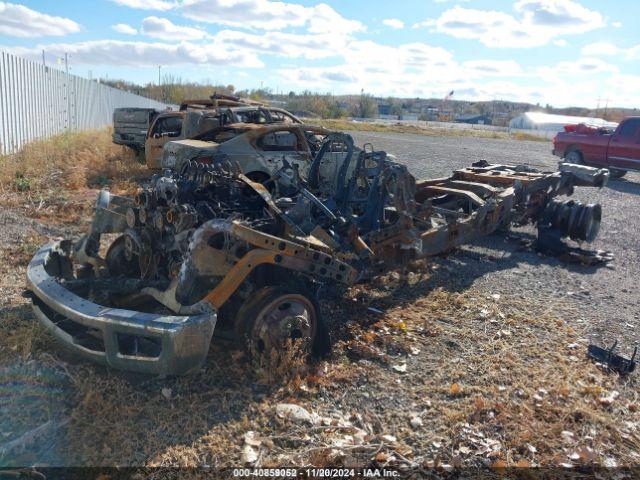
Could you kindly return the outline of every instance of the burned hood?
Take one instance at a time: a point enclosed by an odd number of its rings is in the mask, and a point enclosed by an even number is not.
[[[161,168],[165,169],[180,170],[185,161],[201,158],[210,157],[217,152],[219,145],[218,143],[199,140],[182,140],[169,142],[164,146],[161,164]]]

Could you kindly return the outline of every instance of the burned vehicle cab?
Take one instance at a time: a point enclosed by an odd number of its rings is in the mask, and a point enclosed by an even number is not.
[[[161,153],[165,144],[171,140],[182,137],[184,114],[179,111],[174,113],[161,115],[155,120],[149,129],[145,145],[145,161],[148,168],[153,169],[158,168],[157,163],[157,159],[161,157]]]
[[[158,118],[150,129],[146,145],[145,155],[147,167],[152,170],[159,170],[162,164],[163,150],[166,144],[177,139],[190,139],[196,137],[201,133],[219,127],[221,124],[220,116],[217,112],[205,111],[190,111],[164,115]]]
[[[101,192],[90,232],[76,243],[67,240],[44,246],[30,263],[27,274],[36,316],[61,342],[78,353],[111,366],[150,373],[180,374],[195,370],[204,362],[214,329],[227,329],[258,362],[295,343],[306,352],[321,354],[329,349],[329,334],[318,307],[316,293],[320,286],[353,285],[417,259],[437,255],[508,225],[534,224],[548,238],[590,241],[597,235],[602,212],[600,206],[556,198],[570,196],[576,186],[604,186],[609,171],[567,164],[558,172],[542,172],[519,166],[493,165],[481,162],[440,179],[416,181],[406,168],[381,151],[356,147],[351,136],[302,126],[293,128],[271,127],[250,130],[218,145],[218,151],[230,143],[238,161],[186,159],[178,169],[163,171],[131,199]],[[259,148],[272,145],[280,159],[269,167],[271,185],[251,180],[241,163],[251,155],[263,161],[271,150]],[[305,168],[295,165],[285,153],[294,142],[308,164]],[[294,135],[283,139],[276,138],[282,132]]]
[[[302,124],[303,122],[292,114],[283,109],[268,107],[257,107],[231,107],[225,112],[222,124],[246,123],[264,125],[277,123],[288,124]]]
[[[175,139],[188,139],[225,123],[221,113],[228,109],[239,107],[246,107],[254,109],[260,108],[262,104],[248,99],[226,95],[215,94],[207,99],[184,100],[179,107],[179,111],[160,114],[148,129],[144,146],[146,164],[152,170],[159,170],[164,145],[168,142]]]

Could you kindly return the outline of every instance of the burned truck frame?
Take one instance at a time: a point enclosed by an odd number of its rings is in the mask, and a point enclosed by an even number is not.
[[[205,360],[215,328],[227,328],[257,358],[294,340],[316,355],[328,351],[329,337],[314,295],[319,284],[354,284],[422,258],[440,254],[509,225],[535,224],[564,238],[591,242],[599,232],[601,207],[557,198],[572,195],[575,186],[605,186],[608,171],[566,164],[558,172],[540,172],[530,168],[480,163],[454,172],[449,178],[416,181],[405,166],[389,159],[385,152],[356,148],[350,135],[332,132],[325,139],[303,179],[296,166],[285,162],[264,185],[253,181],[229,161],[185,163],[180,171],[155,176],[133,199],[101,192],[90,232],[76,243],[66,240],[42,247],[28,266],[28,281],[36,317],[65,345],[84,356],[113,367],[155,374],[184,374],[198,368]]]

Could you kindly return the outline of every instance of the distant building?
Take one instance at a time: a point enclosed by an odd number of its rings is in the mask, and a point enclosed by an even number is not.
[[[388,104],[378,104],[378,113],[380,116],[384,116],[391,115],[392,106]]]
[[[531,130],[538,130],[554,132],[562,131],[565,125],[585,123],[589,125],[600,126],[615,128],[618,124],[614,122],[609,122],[600,118],[572,116],[549,114],[542,112],[527,112],[514,117],[509,123],[509,128]]]
[[[415,113],[404,113],[400,116],[400,120],[407,121],[418,121],[419,117],[419,115]]]
[[[439,116],[439,109],[436,107],[430,105],[426,107],[425,112],[425,116],[427,120],[432,121],[438,120]]]
[[[490,116],[483,114],[463,114],[455,117],[455,122],[460,123],[476,124],[485,125],[491,125],[492,121]]]

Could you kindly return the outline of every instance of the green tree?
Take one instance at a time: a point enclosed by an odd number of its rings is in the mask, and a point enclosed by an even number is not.
[[[366,94],[362,90],[357,106],[356,112],[357,112],[356,116],[363,118],[372,118],[377,116],[377,103],[372,95]]]

